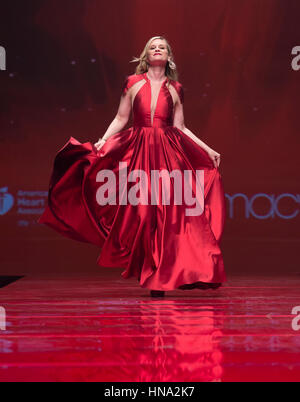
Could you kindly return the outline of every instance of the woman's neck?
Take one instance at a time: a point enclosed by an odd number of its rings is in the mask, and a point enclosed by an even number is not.
[[[160,66],[150,66],[148,69],[147,74],[148,78],[153,81],[160,82],[166,79],[165,71],[165,68]]]

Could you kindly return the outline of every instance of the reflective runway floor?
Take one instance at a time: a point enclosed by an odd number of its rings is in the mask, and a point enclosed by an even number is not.
[[[135,278],[125,280],[119,276],[121,271],[112,271],[92,275],[50,276],[24,277],[0,290],[0,309],[2,313],[0,320],[0,381],[118,381],[149,382],[258,381],[300,381],[300,321],[291,311],[300,304],[300,277],[229,277],[225,286],[217,290],[179,290],[167,292],[164,299],[152,299],[148,289],[141,288]]]

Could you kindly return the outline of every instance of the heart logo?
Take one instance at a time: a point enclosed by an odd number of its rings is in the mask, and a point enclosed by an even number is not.
[[[14,203],[14,197],[10,194],[8,192],[8,188],[6,187],[0,189],[0,215],[4,215],[13,207]]]

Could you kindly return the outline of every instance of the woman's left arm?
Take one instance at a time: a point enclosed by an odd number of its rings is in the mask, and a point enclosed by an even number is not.
[[[173,122],[173,126],[177,127],[180,130],[189,137],[197,144],[208,153],[209,157],[211,158],[213,162],[215,167],[218,167],[220,164],[220,154],[215,151],[202,141],[193,133],[186,127],[185,128],[183,105],[178,98],[176,103],[175,104],[174,117]]]

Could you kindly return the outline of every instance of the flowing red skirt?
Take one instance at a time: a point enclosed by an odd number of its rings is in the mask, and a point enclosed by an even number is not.
[[[226,280],[223,258],[220,248],[220,243],[225,221],[225,197],[220,173],[204,150],[180,130],[172,126],[163,128],[147,127],[131,127],[112,136],[98,152],[91,142],[81,143],[72,137],[58,152],[55,158],[49,188],[48,205],[38,222],[47,225],[62,235],[75,240],[94,244],[102,249],[97,261],[100,266],[124,268],[122,278],[136,277],[142,287],[157,290],[163,290],[201,288],[215,288]],[[136,170],[144,170],[151,178],[151,169],[166,169],[170,172],[174,169],[195,171],[204,169],[204,212],[198,216],[186,216],[186,205],[163,204],[153,205],[112,204],[100,205],[97,196],[97,191],[103,183],[99,181],[99,172],[106,169],[114,173],[116,200],[120,200],[119,182],[122,172],[120,161],[126,168],[127,175]],[[192,180],[195,185],[196,178],[194,173]]]

